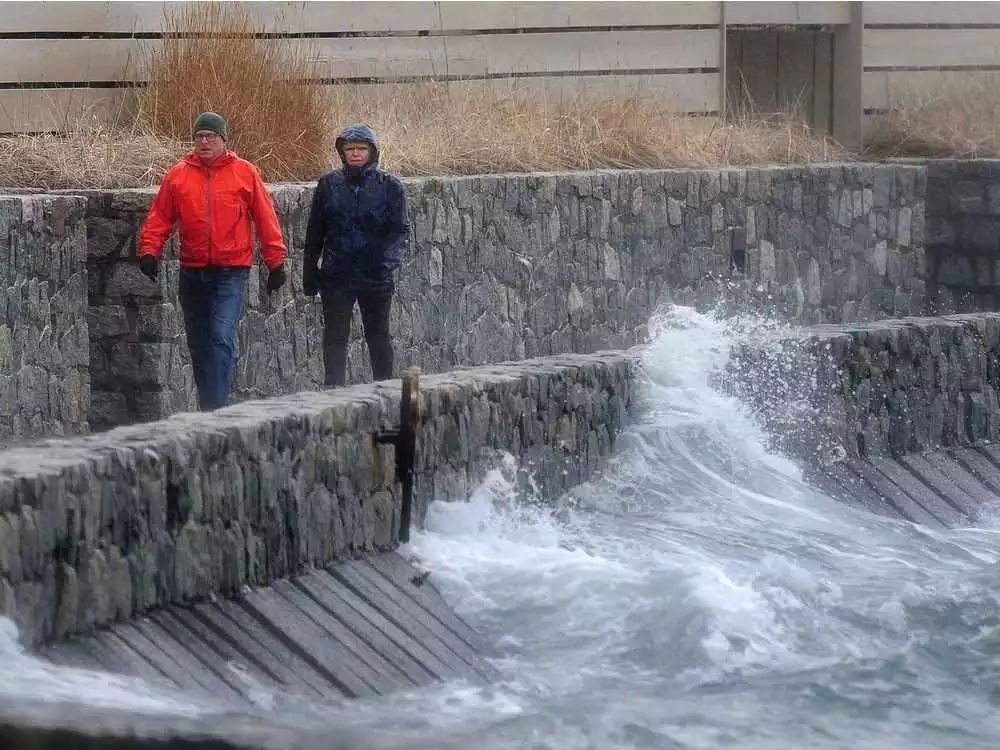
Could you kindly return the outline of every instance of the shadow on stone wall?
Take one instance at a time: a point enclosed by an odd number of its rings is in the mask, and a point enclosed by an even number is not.
[[[927,252],[930,301],[928,313],[932,314],[1000,310],[1000,160],[935,160],[927,163]]]

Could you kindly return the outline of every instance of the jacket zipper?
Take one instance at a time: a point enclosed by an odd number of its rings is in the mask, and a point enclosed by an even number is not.
[[[360,222],[361,217],[360,210],[360,199],[361,193],[364,188],[364,180],[356,191],[352,191],[355,195],[355,208],[353,220],[357,226]],[[355,260],[356,264],[359,261]]]
[[[208,208],[208,266],[213,266],[213,241],[212,232],[214,223],[212,193],[212,171],[211,167],[207,167],[207,190],[208,194],[207,198]]]

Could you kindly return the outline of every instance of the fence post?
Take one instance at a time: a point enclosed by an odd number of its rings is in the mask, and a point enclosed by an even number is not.
[[[864,20],[863,2],[855,1],[849,3],[849,24],[835,26],[834,46],[833,117],[833,137],[845,147],[857,151],[862,150],[864,127],[863,89],[864,60],[863,55]]]
[[[719,118],[724,122],[727,117],[727,101],[728,91],[727,87],[728,71],[727,58],[728,54],[727,41],[726,0],[720,0],[719,6],[719,33],[720,37],[719,42],[720,47],[719,52],[720,57],[719,62]]]

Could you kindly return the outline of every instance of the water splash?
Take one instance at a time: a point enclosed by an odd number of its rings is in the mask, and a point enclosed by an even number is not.
[[[42,704],[83,704],[97,711],[128,711],[150,716],[172,716],[195,720],[204,714],[204,705],[185,699],[182,693],[174,693],[139,679],[119,674],[56,666],[46,660],[27,654],[19,642],[17,627],[9,618],[0,617],[0,656],[6,674],[16,678],[0,680],[0,703],[38,706]]]

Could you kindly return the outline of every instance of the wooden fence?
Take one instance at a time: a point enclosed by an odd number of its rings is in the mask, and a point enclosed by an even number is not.
[[[963,79],[981,71],[1000,71],[1000,2],[864,2],[864,55],[863,103],[866,113],[877,115],[893,108],[915,92],[940,89],[941,85],[961,85]]]
[[[682,113],[716,113],[726,108],[725,83],[741,75],[762,90],[771,90],[763,75],[796,81],[798,72],[779,62],[766,73],[752,68],[754,55],[726,53],[734,30],[779,26],[789,49],[797,29],[813,35],[813,47],[832,48],[833,60],[813,64],[812,115],[845,141],[860,136],[861,114],[885,111],[909,87],[978,70],[1000,70],[1000,2],[591,2],[416,2],[248,2],[245,6],[265,29],[307,46],[315,77],[329,84],[422,80],[449,81],[456,85],[511,86],[526,94],[552,96],[615,92],[654,95]],[[87,117],[106,118],[113,114],[130,87],[144,82],[141,58],[162,43],[163,18],[189,2],[48,2],[0,2],[0,133],[62,130]],[[835,36],[816,43],[818,26]]]

